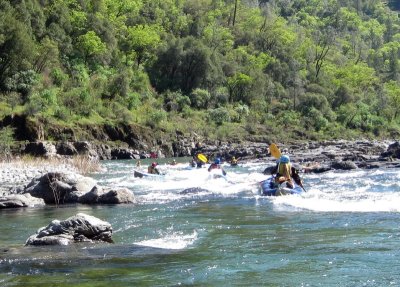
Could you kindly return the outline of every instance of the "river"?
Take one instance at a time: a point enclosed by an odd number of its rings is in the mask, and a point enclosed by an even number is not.
[[[127,187],[135,194],[137,203],[133,205],[111,205],[99,206],[75,205],[5,210],[0,210],[0,286],[148,286],[354,286],[400,286],[400,229],[400,169],[335,171],[322,174],[303,174],[306,194],[270,198],[259,195],[258,182],[266,178],[261,172],[269,163],[255,162],[243,163],[234,168],[226,165],[227,177],[212,178],[206,169],[187,169],[189,159],[178,159],[179,165],[171,166],[161,162],[159,168],[164,175],[159,177],[133,178],[134,161],[102,161],[104,170],[92,175],[101,185]],[[114,244],[80,244],[58,247],[23,247],[25,240],[39,228],[48,225],[52,219],[65,219],[79,212],[93,215],[112,224]],[[196,188],[189,192],[183,191],[189,188]]]

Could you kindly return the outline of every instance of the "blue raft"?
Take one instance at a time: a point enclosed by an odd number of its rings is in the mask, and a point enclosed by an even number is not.
[[[300,194],[305,191],[300,187],[300,186],[295,183],[294,182],[294,187],[292,188],[287,187],[286,182],[279,184],[275,183],[275,178],[271,176],[267,179],[263,181],[260,182],[260,186],[262,195],[269,196],[279,196],[283,195]]]

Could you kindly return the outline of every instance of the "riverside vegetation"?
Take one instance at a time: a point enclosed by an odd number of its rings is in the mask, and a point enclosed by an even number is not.
[[[261,135],[273,135],[281,140],[290,139],[320,139],[367,137],[373,138],[395,137],[400,134],[399,117],[400,103],[400,30],[399,5],[397,1],[366,0],[362,1],[287,0],[177,0],[108,0],[84,1],[32,0],[12,1],[0,0],[0,118],[12,115],[22,115],[41,127],[38,138],[46,140],[91,140],[90,135],[77,131],[104,124],[115,126],[121,123],[151,128],[153,135],[195,132],[208,138],[225,140],[260,139]],[[22,133],[15,135],[14,126],[3,122],[0,134],[2,149],[5,155],[15,140],[27,140]],[[49,133],[49,127],[60,127],[56,133]]]

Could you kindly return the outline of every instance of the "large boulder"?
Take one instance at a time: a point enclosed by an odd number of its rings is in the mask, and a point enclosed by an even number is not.
[[[398,141],[389,145],[386,151],[380,154],[384,158],[393,158],[400,159],[400,144]]]
[[[74,203],[78,202],[79,197],[89,192],[96,185],[96,181],[91,178],[85,177],[75,174],[69,174],[54,172],[49,172],[42,176],[32,180],[25,189],[23,193],[28,193],[33,196],[44,200],[46,204],[53,204]]]
[[[78,153],[72,142],[58,142],[56,145],[57,154],[61,155],[65,155],[70,156],[77,155]]]
[[[25,153],[35,156],[38,156],[51,157],[55,156],[57,151],[55,145],[49,142],[48,142],[42,141],[44,142],[32,142],[28,143],[25,147],[24,152]]]
[[[76,150],[78,154],[87,156],[90,158],[98,159],[99,157],[96,151],[92,146],[92,144],[86,141],[79,141],[77,142],[73,142],[73,145]]]
[[[91,191],[83,195],[79,199],[79,203],[88,204],[115,204],[134,203],[134,198],[132,192],[125,188],[115,189],[106,188],[95,186]]]
[[[5,208],[29,207],[39,205],[44,205],[45,203],[43,199],[41,199],[33,197],[29,194],[14,194],[6,196],[0,197],[0,209]]]
[[[136,153],[132,150],[123,148],[115,148],[111,150],[111,158],[114,159],[138,159],[141,157],[137,154],[134,154]]]
[[[68,245],[75,242],[87,242],[102,241],[112,243],[112,228],[110,223],[101,220],[95,217],[83,213],[79,213],[63,221],[53,220],[48,226],[40,228],[36,233],[28,238],[25,245]]]
[[[356,164],[354,162],[350,161],[333,161],[331,165],[332,168],[338,170],[349,170],[356,169],[358,168]]]

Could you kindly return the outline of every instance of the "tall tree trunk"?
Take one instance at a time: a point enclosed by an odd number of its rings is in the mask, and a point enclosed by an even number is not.
[[[235,0],[234,13],[233,17],[232,26],[234,26],[236,21],[237,9],[238,0]]]

